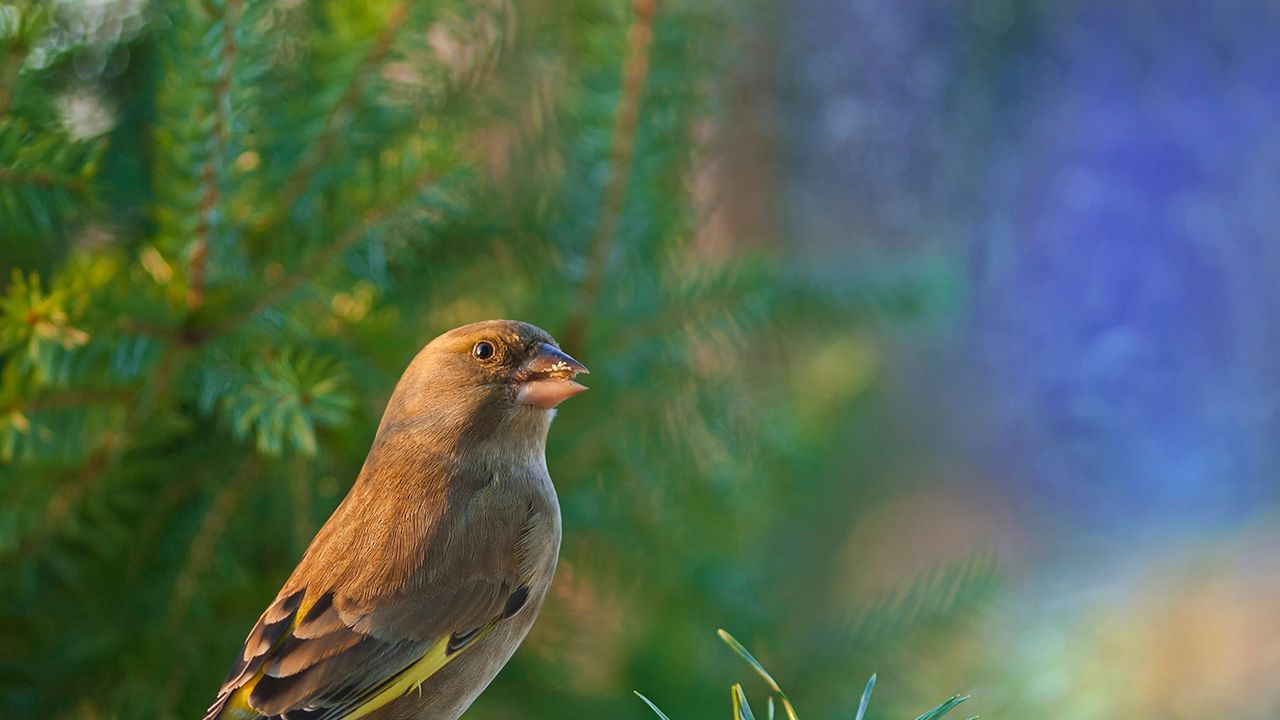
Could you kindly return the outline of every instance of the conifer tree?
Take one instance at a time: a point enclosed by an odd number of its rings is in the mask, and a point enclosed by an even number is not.
[[[703,128],[716,117],[714,86],[730,43],[733,4],[698,0],[517,3],[500,0],[262,2],[258,0],[123,0],[91,5],[20,0],[0,9],[0,482],[0,717],[191,718],[207,703],[241,638],[356,475],[391,387],[414,352],[436,332],[477,318],[514,317],[542,325],[592,368],[592,390],[558,418],[549,453],[567,528],[560,578],[534,637],[475,711],[476,717],[592,717],[647,712],[626,695],[635,686],[661,695],[676,716],[719,711],[720,694],[705,691],[723,659],[702,649],[713,627],[766,628],[787,606],[786,567],[752,562],[792,534],[782,517],[821,497],[849,424],[837,419],[866,384],[859,378],[819,416],[792,392],[826,348],[861,348],[864,321],[928,306],[932,280],[820,283],[765,254],[710,259],[696,242],[701,215],[690,189],[708,154]],[[957,583],[985,588],[990,572],[963,572]],[[830,657],[847,658],[866,645],[851,640]]]

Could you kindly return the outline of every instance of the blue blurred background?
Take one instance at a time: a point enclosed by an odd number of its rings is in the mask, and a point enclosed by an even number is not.
[[[758,37],[772,60],[754,60],[743,77],[745,101],[764,117],[736,145],[766,157],[768,189],[783,199],[768,220],[814,261],[852,274],[908,259],[955,272],[958,303],[941,321],[888,333],[882,362],[894,444],[881,450],[886,466],[929,480],[913,511],[945,513],[964,526],[929,536],[934,553],[984,538],[996,545],[1012,572],[1003,602],[973,642],[981,709],[989,717],[1274,717],[1280,709],[1280,558],[1275,514],[1280,252],[1275,236],[1280,158],[1280,12],[1264,2],[899,2],[803,0],[778,6]],[[759,202],[760,188],[745,189],[743,204]]]

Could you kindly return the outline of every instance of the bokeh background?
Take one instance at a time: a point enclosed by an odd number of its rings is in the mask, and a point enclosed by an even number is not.
[[[973,694],[962,710],[988,717],[1272,719],[1280,715],[1280,529],[1276,521],[1280,279],[1276,192],[1280,172],[1280,13],[1265,1],[923,0],[452,2],[21,1],[0,7],[0,717],[161,718],[199,716],[247,630],[355,476],[390,388],[414,351],[442,329],[489,316],[519,317],[545,326],[592,369],[591,391],[562,408],[547,452],[564,508],[566,537],[554,594],[526,645],[467,717],[653,717],[630,692],[638,688],[676,719],[723,714],[731,681],[762,701],[768,690],[713,634],[727,627],[772,669],[805,718],[851,717],[867,675],[880,673],[869,718],[912,717],[954,691]]]

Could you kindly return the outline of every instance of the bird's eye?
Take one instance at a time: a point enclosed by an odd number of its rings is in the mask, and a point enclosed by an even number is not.
[[[485,341],[478,341],[473,347],[472,353],[474,357],[480,360],[488,360],[495,355],[495,347],[491,342]]]

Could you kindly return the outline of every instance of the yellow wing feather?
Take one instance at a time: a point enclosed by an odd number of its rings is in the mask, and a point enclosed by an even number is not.
[[[437,641],[422,657],[397,675],[393,676],[381,690],[343,716],[341,720],[357,720],[377,710],[411,691],[419,689],[423,683],[447,664],[495,629],[502,615],[487,624],[463,645],[452,652],[447,649],[451,638],[446,636]],[[259,669],[254,676],[234,692],[224,706],[225,720],[255,720],[262,716],[249,704],[249,697],[264,674],[264,669]],[[282,634],[278,644],[296,628],[312,603],[304,601],[295,614],[288,631]]]
[[[419,688],[424,682],[480,639],[491,632],[498,625],[496,620],[487,625],[466,644],[451,653],[448,652],[449,637],[444,638],[439,641],[419,660],[396,676],[386,687],[346,715],[343,720],[356,720]]]
[[[253,676],[236,690],[232,694],[225,703],[222,713],[218,716],[220,720],[225,716],[226,720],[255,720],[262,715],[250,705],[249,700],[250,695],[264,675],[264,669],[260,668]],[[281,633],[279,637],[267,652],[268,656],[287,637],[297,628],[301,620],[315,603],[314,599],[308,599],[305,594],[295,612],[287,630]]]

